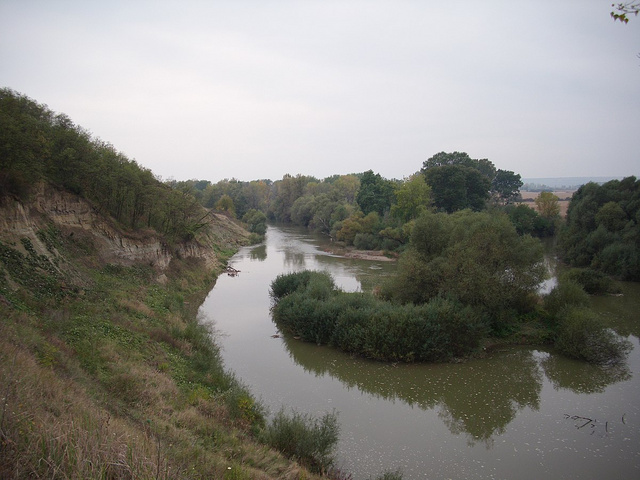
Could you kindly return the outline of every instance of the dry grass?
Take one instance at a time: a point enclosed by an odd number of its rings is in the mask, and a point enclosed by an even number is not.
[[[155,478],[160,479],[195,478],[286,479],[317,478],[263,445],[256,443],[247,430],[239,429],[220,398],[185,395],[169,375],[142,363],[131,363],[110,351],[106,353],[112,370],[103,390],[78,367],[69,368],[73,360],[56,351],[57,361],[44,362],[16,337],[16,330],[4,324],[0,330],[0,379],[2,403],[0,422],[1,451],[0,479],[36,478],[109,479]]]
[[[110,287],[99,290],[109,296],[87,294],[58,305],[41,306],[25,292],[20,293],[28,309],[20,311],[4,300],[0,305],[0,479],[40,478],[99,479],[160,479],[211,478],[231,480],[310,479],[319,478],[257,441],[253,437],[252,412],[239,401],[247,396],[214,391],[216,382],[227,382],[216,369],[200,371],[195,361],[202,350],[207,332],[194,329],[176,303],[175,283],[160,292],[141,286],[137,278],[127,285],[126,272],[119,272],[99,281]],[[230,407],[234,402],[241,417],[235,417]]]

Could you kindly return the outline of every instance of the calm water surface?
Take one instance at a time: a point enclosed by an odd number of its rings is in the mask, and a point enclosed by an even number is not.
[[[236,277],[221,276],[199,311],[203,321],[214,323],[227,369],[231,369],[274,414],[282,406],[317,415],[336,410],[342,428],[337,453],[339,467],[352,473],[355,480],[373,478],[386,470],[402,469],[405,479],[473,478],[570,479],[640,478],[640,357],[639,338],[640,286],[625,283],[625,296],[594,298],[594,306],[620,334],[626,335],[635,346],[625,365],[608,370],[569,360],[542,349],[510,348],[492,353],[489,358],[458,364],[430,365],[393,365],[354,358],[330,348],[303,343],[290,338],[271,338],[278,332],[270,317],[269,283],[279,274],[305,269],[328,270],[344,290],[352,291],[371,288],[382,276],[394,273],[395,263],[345,259],[322,251],[323,239],[295,229],[269,227],[266,245],[242,248],[229,264],[242,272]]]

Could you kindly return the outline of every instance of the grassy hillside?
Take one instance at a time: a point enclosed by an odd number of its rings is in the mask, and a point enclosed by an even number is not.
[[[171,189],[109,146],[95,140],[65,118],[11,91],[0,91],[0,349],[0,478],[122,478],[311,479],[317,477],[258,440],[266,428],[263,408],[232,374],[225,370],[211,332],[196,320],[197,309],[227,261],[249,234],[226,217],[209,214],[187,195]]]

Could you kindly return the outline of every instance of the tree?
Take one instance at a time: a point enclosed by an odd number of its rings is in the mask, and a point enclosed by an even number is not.
[[[427,184],[423,175],[416,174],[406,179],[395,191],[396,203],[391,206],[391,214],[404,222],[407,222],[418,217],[429,208],[432,202],[431,197],[431,187]]]
[[[242,219],[248,226],[248,230],[261,236],[265,235],[267,229],[266,224],[267,220],[266,215],[262,212],[255,209],[251,209],[245,213]]]
[[[375,174],[371,169],[362,174],[360,182],[360,188],[356,197],[356,201],[360,207],[364,214],[375,212],[382,216],[390,208],[393,196],[393,184],[389,181],[382,178],[380,174]]]
[[[525,312],[532,308],[531,295],[543,279],[546,273],[542,263],[543,250],[539,241],[529,236],[520,236],[506,215],[501,213],[475,212],[465,210],[452,215],[427,213],[416,221],[411,238],[410,248],[403,255],[398,266],[398,275],[386,286],[385,296],[406,303],[425,303],[438,296],[458,299],[464,304],[479,308],[488,313],[497,329],[500,322],[508,321],[509,314]]]
[[[561,232],[559,240],[563,258],[569,264],[576,267],[589,267],[625,280],[640,281],[640,181],[632,176],[619,181],[613,180],[602,185],[588,183],[579,188],[574,194],[568,208],[566,225]]]
[[[618,202],[610,201],[603,205],[598,211],[595,217],[596,225],[600,226],[601,225],[611,232],[617,232],[622,230],[627,224],[629,220],[628,216]]]
[[[495,166],[488,159],[471,159],[467,153],[461,152],[446,153],[441,151],[424,162],[421,171],[424,175],[427,182],[431,187],[434,203],[437,208],[450,213],[462,209],[469,208],[478,211],[483,209],[490,195],[491,183],[496,174]]]
[[[529,234],[538,237],[552,236],[555,231],[555,222],[539,215],[537,211],[524,204],[508,205],[505,210],[511,221],[520,235],[524,235]]]
[[[452,152],[454,153],[439,152],[424,162],[421,171],[424,175],[430,169],[443,166],[449,166],[453,165],[469,167],[477,170],[490,181],[495,177],[496,171],[494,164],[487,159],[472,159],[466,152]]]
[[[520,188],[522,187],[523,183],[520,175],[513,172],[499,169],[496,173],[491,185],[492,194],[504,205],[511,203],[518,197]]]
[[[232,199],[229,195],[225,194],[218,200],[215,206],[216,210],[225,212],[229,214],[235,218],[235,208],[234,203]]]
[[[449,213],[468,208],[478,211],[483,209],[489,196],[490,180],[484,176],[476,169],[461,165],[445,165],[426,169],[425,178],[432,191],[434,205],[439,209]]]
[[[541,216],[548,219],[551,219],[559,216],[560,208],[558,202],[559,198],[551,192],[545,191],[546,192],[541,192],[535,200],[535,203]]]

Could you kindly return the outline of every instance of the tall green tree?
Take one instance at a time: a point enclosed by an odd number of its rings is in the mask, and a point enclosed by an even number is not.
[[[391,214],[395,217],[406,223],[413,219],[417,218],[431,207],[432,202],[431,195],[431,187],[427,184],[423,175],[419,174],[415,174],[404,181],[395,191],[396,202],[391,206]]]
[[[398,266],[398,275],[385,287],[385,296],[406,303],[425,303],[438,296],[453,297],[464,303],[484,310],[498,329],[505,322],[510,322],[514,315],[525,312],[532,308],[533,293],[546,274],[542,261],[543,250],[539,241],[529,236],[520,236],[506,215],[499,213],[475,212],[464,210],[451,215],[440,213],[426,213],[416,221],[411,238],[410,249],[404,253]]]
[[[461,165],[445,165],[439,167],[431,168],[426,171],[425,178],[432,191],[434,204],[437,209],[450,213],[467,208],[477,211],[484,209],[489,198],[490,180],[476,169]]]
[[[478,211],[486,207],[486,202],[490,197],[491,183],[496,174],[495,166],[487,159],[473,159],[463,152],[455,152],[451,153],[439,152],[424,162],[421,171],[432,190],[434,204],[437,209],[450,213],[459,210],[467,208]]]
[[[515,174],[513,171],[509,171],[498,169],[491,183],[491,190],[494,197],[499,202],[504,205],[515,202],[514,201],[518,198],[520,189],[522,187],[523,183],[519,174]]]
[[[535,203],[541,216],[548,219],[552,219],[559,216],[560,211],[560,207],[558,202],[559,198],[551,192],[545,191],[539,194],[535,199]]]
[[[375,174],[371,169],[362,174],[360,181],[360,188],[356,196],[356,200],[364,214],[375,212],[382,216],[387,211],[390,209],[393,198],[393,183],[385,179],[379,174]]]

